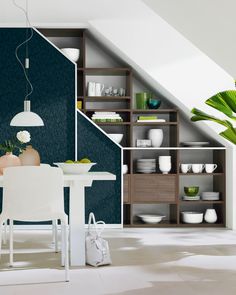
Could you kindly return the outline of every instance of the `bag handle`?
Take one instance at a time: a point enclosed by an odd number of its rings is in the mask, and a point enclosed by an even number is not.
[[[96,222],[95,216],[93,212],[90,212],[89,216],[88,225],[88,233],[91,233],[91,227],[93,223],[93,226],[97,235],[100,236],[104,230],[105,228],[105,222],[103,221],[98,221]],[[102,224],[104,226],[99,230],[97,227],[98,224]]]

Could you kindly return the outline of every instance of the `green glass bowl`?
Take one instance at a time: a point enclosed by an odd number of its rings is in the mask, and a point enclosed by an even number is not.
[[[192,186],[188,187],[184,187],[184,191],[187,197],[188,196],[195,196],[197,195],[199,191],[199,187],[195,186]]]

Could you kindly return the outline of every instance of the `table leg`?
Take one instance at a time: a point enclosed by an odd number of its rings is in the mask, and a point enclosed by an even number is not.
[[[70,187],[70,216],[69,220],[70,226],[70,262],[71,266],[81,266],[85,265],[85,231],[84,227],[85,211],[85,204],[84,200],[85,190],[85,186],[81,183],[77,182],[73,182]]]

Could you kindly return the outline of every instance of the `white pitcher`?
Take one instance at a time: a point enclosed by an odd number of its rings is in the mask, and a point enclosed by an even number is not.
[[[96,83],[94,82],[88,82],[87,87],[87,95],[90,96],[95,96],[96,94],[95,89]]]
[[[105,84],[97,83],[95,85],[95,96],[102,96],[102,92],[103,92],[105,86],[103,85]]]

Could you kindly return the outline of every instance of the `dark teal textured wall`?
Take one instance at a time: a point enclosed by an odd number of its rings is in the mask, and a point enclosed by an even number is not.
[[[53,162],[62,161],[69,158],[74,158],[75,150],[74,138],[75,136],[75,86],[75,68],[73,64],[62,55],[42,37],[35,31],[33,38],[29,43],[30,67],[29,76],[34,87],[34,91],[31,97],[32,110],[41,116],[44,121],[45,127],[39,127],[22,128],[10,127],[10,121],[15,114],[23,110],[23,103],[25,92],[25,79],[21,68],[15,57],[15,49],[17,45],[25,40],[25,29],[17,28],[0,28],[0,124],[1,128],[0,137],[0,142],[5,140],[14,136],[18,130],[27,130],[31,133],[32,141],[32,145],[39,151],[42,162],[52,164]],[[19,52],[20,57],[24,60],[25,49],[23,45]]]
[[[34,87],[34,91],[31,97],[32,110],[41,116],[45,123],[45,127],[18,128],[14,127],[10,127],[10,121],[15,114],[23,110],[23,103],[25,92],[25,81],[22,70],[15,57],[15,49],[17,45],[25,40],[25,29],[19,28],[0,28],[0,124],[1,128],[0,137],[0,143],[5,140],[15,136],[16,132],[25,129],[31,133],[32,139],[32,144],[39,152],[41,156],[41,161],[45,163],[61,162],[67,159],[74,159],[75,151],[75,146],[74,142],[75,134],[75,69],[73,64],[62,55],[39,34],[35,31],[33,39],[29,42],[30,64],[30,69],[29,76]],[[86,190],[86,220],[89,211],[93,211],[98,219],[102,219],[108,223],[120,223],[121,209],[120,196],[121,192],[120,187],[120,149],[85,119],[79,116],[78,125],[79,132],[78,137],[79,157],[89,156],[94,161],[98,163],[94,170],[104,170],[116,173],[118,181],[94,182],[93,187]],[[23,45],[18,55],[24,60],[25,49]],[[66,197],[66,210],[68,213],[68,197]],[[68,189],[66,193],[68,196]]]
[[[92,171],[107,171],[115,174],[118,180],[114,181],[94,181],[92,188],[86,188],[86,218],[91,210],[96,214],[96,220],[103,220],[107,223],[114,224],[121,223],[121,149],[109,139],[92,124],[78,112],[78,122],[77,126],[78,130],[78,159],[85,157],[91,158],[90,159],[98,164],[92,167]]]

